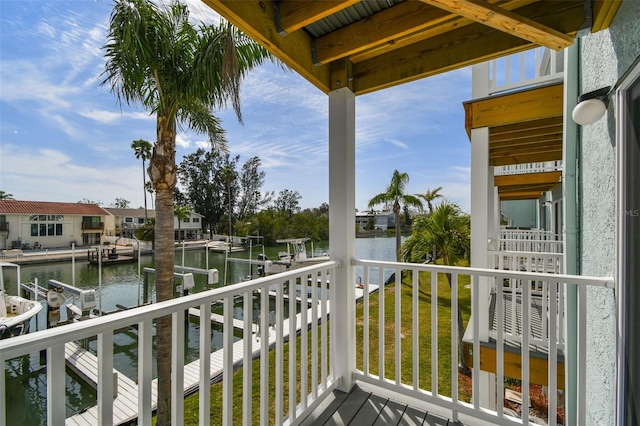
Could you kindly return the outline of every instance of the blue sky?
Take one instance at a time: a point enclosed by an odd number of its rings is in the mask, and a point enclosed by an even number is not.
[[[129,146],[137,139],[155,140],[155,120],[140,108],[120,107],[107,87],[100,87],[100,74],[104,69],[103,46],[112,4],[111,0],[43,1],[2,1],[0,5],[0,189],[20,200],[76,202],[85,198],[108,206],[118,197],[131,201],[131,207],[143,206],[142,167]],[[469,211],[470,185],[470,144],[465,132],[463,102],[471,97],[471,70],[464,69],[358,97],[356,103],[356,208],[364,211],[370,198],[385,190],[395,168],[410,175],[408,193],[419,193],[442,185],[442,194]],[[301,207],[316,207],[328,200],[328,97],[292,71],[284,71],[270,64],[253,71],[243,82],[241,92],[244,125],[239,125],[231,109],[215,112],[223,121],[232,155],[240,154],[241,164],[253,155],[260,156],[266,176],[265,190],[278,192],[286,188],[302,194]],[[182,132],[178,137],[177,162],[201,146],[207,146],[206,136]],[[193,19],[215,22],[218,16],[198,0],[190,0]]]

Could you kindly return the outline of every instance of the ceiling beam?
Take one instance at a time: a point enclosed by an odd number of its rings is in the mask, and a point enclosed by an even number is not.
[[[494,177],[494,185],[500,188],[508,189],[509,187],[520,186],[547,185],[555,185],[561,181],[562,171],[548,171],[550,172],[526,173],[522,174],[500,175]]]
[[[400,47],[394,46],[396,39],[433,27],[456,18],[459,22],[462,18],[457,17],[446,11],[418,2],[403,2],[391,8],[383,10],[368,18],[360,20],[348,26],[336,30],[316,39],[315,43],[318,63],[326,63],[379,46],[388,46],[388,51]]]
[[[550,86],[542,87],[500,96],[496,96],[467,102],[464,103],[465,113],[465,122],[468,131],[475,128],[490,127],[560,116],[563,114],[563,83]]]
[[[522,200],[537,199],[543,195],[543,191],[521,191],[523,192],[513,193],[499,194],[499,198],[503,201]]]
[[[473,24],[413,44],[360,62],[354,62],[354,89],[358,95],[374,91],[442,73],[531,48],[531,44],[519,38],[510,36],[488,27],[478,24]]]
[[[618,9],[622,3],[622,0],[593,0],[593,21],[591,31],[596,32],[609,27]]]
[[[279,1],[275,3],[278,9],[279,29],[281,33],[288,34],[320,20],[340,11],[360,1],[361,0],[333,0],[329,1],[307,0],[298,0],[294,1]]]
[[[554,117],[511,124],[491,127],[489,131],[490,139],[498,141],[500,140],[517,138],[556,133],[562,133],[563,129],[563,116],[554,116]]]
[[[544,46],[554,50],[561,50],[573,44],[573,37],[520,15],[489,3],[465,0],[421,0],[424,2],[475,21],[511,35],[522,38],[532,43]]]
[[[311,51],[311,37],[306,31],[296,31],[283,38],[277,31],[275,24],[275,8],[274,1],[266,0],[201,0],[220,14],[254,40],[266,48],[284,63],[325,93],[329,93],[330,81],[330,71],[329,66],[325,65],[318,66],[313,63]]]

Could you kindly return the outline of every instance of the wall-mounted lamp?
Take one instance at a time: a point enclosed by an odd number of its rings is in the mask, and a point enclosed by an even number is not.
[[[572,113],[572,118],[577,124],[584,125],[592,124],[602,118],[606,111],[608,104],[608,97],[610,93],[610,86],[602,88],[579,96],[577,103]]]

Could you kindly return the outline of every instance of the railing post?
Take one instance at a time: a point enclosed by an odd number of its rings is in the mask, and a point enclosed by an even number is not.
[[[344,391],[349,391],[353,383],[352,374],[355,370],[355,287],[353,269],[351,261],[355,256],[355,226],[354,222],[355,202],[355,94],[343,83],[342,88],[332,91],[329,95],[329,193],[330,255],[332,260],[340,261],[343,265],[337,268],[335,274],[336,280],[329,283],[335,298],[330,300],[330,321],[333,325],[335,339],[330,345],[332,355],[333,377],[341,380],[339,388]]]

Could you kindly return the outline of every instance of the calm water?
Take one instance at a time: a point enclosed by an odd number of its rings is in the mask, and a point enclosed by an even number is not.
[[[144,293],[144,285],[138,275],[138,268],[153,267],[154,261],[153,256],[142,256],[139,262],[109,265],[102,268],[102,284],[100,288],[98,267],[84,262],[75,262],[75,275],[70,261],[49,264],[25,265],[21,266],[21,282],[37,280],[43,286],[50,278],[85,289],[95,289],[99,299],[99,307],[107,312],[117,309],[116,305],[131,307],[138,305],[142,300]],[[7,391],[7,402],[9,425],[31,425],[46,424],[46,366],[41,362],[39,354],[32,354],[6,362],[5,368]],[[228,262],[228,269],[225,268],[225,254],[195,250],[176,250],[175,264],[203,268],[215,268],[219,269],[220,283],[212,287],[221,286],[225,278],[230,283],[238,282],[251,273],[249,264]],[[136,381],[137,371],[137,330],[131,330],[114,335],[114,367],[130,378]],[[66,382],[67,404],[67,417],[94,405],[96,401],[96,391],[67,369]],[[395,260],[395,238],[364,238],[356,240],[356,258],[374,260]],[[191,362],[199,357],[199,325],[192,320],[186,327],[186,362]],[[213,326],[212,331],[212,351],[222,348],[222,328]],[[16,277],[8,272],[5,276],[5,287],[9,293],[16,293]],[[206,276],[195,275],[195,287],[191,292],[198,292],[207,288]],[[276,259],[278,251],[284,251],[286,247],[264,248],[265,253],[269,259]],[[315,255],[321,255],[328,251],[328,242],[314,244]],[[45,316],[40,314],[37,323],[31,323],[32,331],[45,328]],[[263,251],[263,247],[252,247],[251,256],[254,260]],[[152,278],[148,290],[150,299],[155,300],[155,291]],[[240,304],[234,308],[234,316],[242,320],[242,308]],[[230,257],[250,258],[248,252],[232,253]],[[96,352],[96,340],[88,342],[89,349]],[[259,305],[254,307],[254,317],[259,318]],[[61,311],[61,320],[67,319],[65,313]],[[67,303],[73,302],[73,296],[68,296]],[[371,277],[371,282],[376,282],[377,277]],[[234,339],[241,339],[241,332]],[[308,243],[307,249],[310,254],[311,247]],[[362,274],[356,269],[357,276]]]

